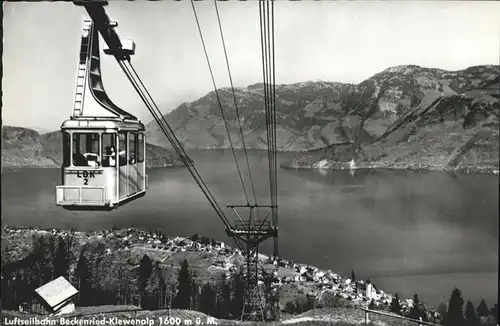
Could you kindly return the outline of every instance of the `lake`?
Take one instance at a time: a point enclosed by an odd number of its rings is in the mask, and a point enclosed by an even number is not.
[[[497,302],[498,246],[498,176],[486,175],[458,176],[442,172],[417,172],[384,170],[324,171],[279,169],[279,201],[280,255],[286,259],[309,264],[347,276],[354,270],[358,279],[369,279],[385,292],[399,292],[408,298],[416,291],[422,300],[432,306],[448,300],[453,287],[461,288],[465,301],[471,300],[476,306],[483,297],[490,307]],[[49,228],[76,227],[82,230],[117,227],[134,227],[154,230],[158,228],[172,236],[190,236],[196,232],[234,245],[225,234],[223,226],[186,168],[154,168],[149,171],[149,190],[145,197],[111,212],[69,212],[55,205],[55,187],[60,181],[60,171],[56,169],[30,169],[2,172],[2,221],[4,225],[20,225]],[[211,190],[221,207],[231,204],[247,204],[231,151],[225,149],[190,152],[201,175]],[[267,151],[250,151],[250,163],[259,204],[269,204],[269,185]],[[241,170],[247,171],[243,154],[240,150],[237,154]],[[272,253],[272,239],[263,246],[263,253]],[[279,161],[287,160],[292,153],[280,153]],[[252,193],[249,181],[246,192]]]

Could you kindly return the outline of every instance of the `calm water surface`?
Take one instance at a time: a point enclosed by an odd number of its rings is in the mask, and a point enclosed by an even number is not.
[[[279,170],[280,254],[287,259],[307,263],[348,276],[354,268],[359,279],[368,277],[383,290],[410,296],[416,291],[426,303],[435,304],[447,300],[454,285],[461,289],[465,299],[477,303],[484,296],[489,306],[497,302],[498,240],[498,176],[478,175],[459,177],[440,172],[372,171],[357,170],[353,175],[347,171]],[[34,169],[2,172],[2,223],[10,225],[28,225],[40,227],[66,227],[75,226],[83,230],[117,227],[160,228],[167,234],[188,236],[198,233],[230,243],[218,218],[186,169],[180,168],[162,168],[149,170],[150,188],[145,197],[111,212],[69,212],[54,205],[55,186],[60,182],[59,169]],[[191,154],[197,163],[197,168],[221,206],[246,203],[231,151],[198,151]],[[251,152],[251,167],[259,204],[269,204],[269,188],[267,152]],[[241,171],[247,171],[242,153],[238,153]],[[268,241],[262,251],[270,253],[272,241]],[[280,160],[284,160],[291,154],[280,154]],[[248,194],[252,190],[248,182]]]

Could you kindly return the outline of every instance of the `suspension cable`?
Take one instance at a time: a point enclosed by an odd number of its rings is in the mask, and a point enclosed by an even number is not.
[[[274,130],[274,143],[273,141],[274,149],[274,185],[275,189],[274,194],[275,195],[274,204],[275,207],[273,207],[274,211],[273,218],[274,216],[274,224],[277,228],[278,224],[278,176],[277,153],[277,149],[276,138],[277,140],[276,129],[277,124],[276,115],[276,97],[275,62],[275,35],[274,12],[274,0],[271,0],[272,12],[271,10],[272,23],[271,21],[272,29],[272,50],[273,72],[272,70],[273,79],[272,83],[273,87],[273,93],[272,97],[273,101],[273,108]],[[274,255],[278,256],[279,253],[278,248],[278,239],[276,236],[274,239]]]
[[[257,199],[249,162],[248,154],[246,148],[240,116],[235,94],[235,93],[229,62],[222,28],[221,23],[220,17],[218,9],[217,0],[214,1],[217,17],[221,38],[225,56],[226,64],[229,76],[233,97],[235,108],[236,113],[239,125],[239,127],[242,143],[243,148],[249,175],[250,182],[252,187],[253,195],[255,204],[257,204]]]
[[[249,206],[249,201],[246,189],[244,183],[243,178],[238,162],[232,141],[229,129],[220,98],[215,81],[209,58],[207,50],[205,44],[201,28],[196,11],[195,5],[193,0],[191,0],[192,7],[198,28],[199,33],[205,55],[211,77],[214,89],[219,106],[222,118],[223,119],[228,138],[237,169],[244,193],[247,203]]]
[[[269,0],[266,0],[266,29],[267,33],[268,61],[268,71],[269,113],[271,125],[270,128],[271,135],[270,136],[271,140],[270,142],[271,146],[270,150],[271,158],[271,184],[272,190],[271,195],[271,199],[273,223],[276,225],[276,214],[275,210],[276,202],[276,186],[277,182],[276,177],[277,172],[276,165],[276,122],[275,111],[274,78],[274,25],[273,27],[274,19],[269,7]]]
[[[267,77],[267,48],[265,34],[265,24],[263,14],[264,9],[261,0],[259,0],[259,13],[260,23],[261,39],[262,61],[263,85],[264,99],[264,103],[266,118],[266,127],[267,143],[269,170],[270,186],[272,183],[272,176],[270,148],[270,124],[268,105],[268,100]],[[272,185],[271,187],[271,198],[272,196]]]
[[[271,0],[271,14],[269,8],[269,0],[264,1],[259,0],[259,10],[261,34],[261,40],[263,67],[264,91],[264,98],[266,113],[266,123],[268,150],[269,164],[270,191],[273,226],[277,227],[278,223],[277,212],[277,167],[276,124],[275,78],[275,70],[274,35],[274,1]],[[278,256],[278,242],[275,235],[274,246],[274,255]]]
[[[274,1],[271,0],[271,13],[269,10],[269,0],[267,2],[267,15],[268,35],[269,57],[270,66],[269,70],[270,106],[270,111],[272,131],[271,143],[272,147],[273,173],[273,201],[277,200],[276,199],[276,176],[277,172],[276,165],[276,131],[275,88],[275,73],[274,50]]]
[[[207,186],[187,155],[182,145],[173,132],[173,131],[164,117],[137,73],[129,61],[124,62],[118,61],[128,78],[146,105],[160,127],[171,143],[181,159],[212,206],[221,219],[227,230],[231,229],[230,223]],[[231,236],[240,250],[243,250],[243,246],[240,240],[236,236]],[[128,63],[129,68],[125,63]]]
[[[228,230],[230,227],[229,222],[225,215],[196,169],[191,162],[181,144],[166,121],[161,112],[154,101],[129,61],[117,60],[120,66],[132,84],[162,130],[165,135],[171,143],[174,149],[195,180],[198,185]]]
[[[270,140],[270,121],[268,105],[267,75],[267,62],[266,58],[267,48],[265,38],[265,27],[263,19],[263,11],[262,0],[259,0],[259,8],[260,30],[261,47],[262,63],[263,85],[264,101],[265,117],[266,125],[266,132],[267,146],[269,171],[270,193],[272,199],[272,176],[271,167]]]
[[[267,74],[268,81],[267,85],[268,89],[268,108],[270,120],[270,153],[271,175],[271,205],[274,206],[274,200],[275,196],[274,191],[274,178],[275,174],[274,167],[274,157],[273,153],[274,149],[274,131],[275,123],[273,117],[273,109],[272,86],[272,67],[273,63],[272,61],[271,36],[271,32],[269,6],[269,0],[266,0],[265,5],[266,13],[265,26],[267,41],[267,58],[266,56],[267,64]],[[273,215],[273,221],[274,219],[274,213]]]

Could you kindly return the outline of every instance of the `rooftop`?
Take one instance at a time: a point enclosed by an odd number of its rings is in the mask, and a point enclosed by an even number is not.
[[[50,307],[54,307],[78,293],[78,290],[71,285],[64,277],[60,276],[60,277],[40,287],[35,290],[40,296]]]

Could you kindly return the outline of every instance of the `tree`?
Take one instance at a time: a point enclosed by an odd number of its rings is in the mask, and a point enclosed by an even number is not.
[[[449,301],[446,326],[465,326],[465,320],[463,314],[464,299],[463,298],[461,292],[458,288],[454,288]]]
[[[140,262],[139,271],[139,280],[143,281],[147,281],[147,280],[151,275],[153,271],[153,264],[150,258],[146,253],[141,260]]]
[[[1,293],[2,297],[1,308],[7,310],[15,309],[13,297],[13,292],[15,291],[12,291],[13,286],[11,282],[11,281],[13,277],[12,271],[8,270],[2,268],[1,276],[1,289],[2,289]],[[2,267],[4,266],[2,263]]]
[[[163,308],[165,305],[166,291],[167,285],[163,276],[161,275],[158,281],[159,285],[158,292],[157,301],[158,299],[158,308]]]
[[[190,274],[191,291],[190,295],[191,299],[190,306],[190,310],[198,310],[199,308],[199,288],[195,281],[195,279],[196,275],[194,271]]]
[[[244,302],[245,282],[243,277],[240,273],[236,273],[233,278],[232,287],[234,295],[231,301],[231,312],[234,318],[238,318],[241,316],[243,308]]]
[[[417,294],[414,294],[413,302],[413,306],[410,310],[410,318],[419,320],[418,319],[421,317],[423,318],[425,314],[421,308],[421,303],[419,299]]]
[[[277,319],[279,315],[279,289],[278,280],[274,274],[274,272],[262,270],[262,274],[263,288],[266,303],[265,310],[265,316],[270,316],[267,318]]]
[[[151,260],[148,255],[145,254],[141,260],[140,262],[139,271],[139,276],[138,280],[139,284],[139,289],[141,301],[141,307],[144,307],[146,304],[148,295],[147,294],[146,290],[148,278],[150,277],[153,271],[153,265]]]
[[[189,309],[191,304],[191,278],[189,270],[189,266],[187,260],[184,260],[182,264],[181,263],[181,268],[179,272],[178,280],[177,295],[174,302],[174,307],[178,309]]]
[[[401,314],[401,310],[402,310],[400,302],[399,294],[397,293],[396,293],[391,302],[390,307],[390,311],[397,314]]]
[[[488,308],[484,300],[485,299],[482,299],[477,309],[477,315],[480,317],[487,317],[490,313]]]
[[[473,326],[477,325],[477,318],[474,306],[470,301],[468,301],[466,306],[465,315],[465,321],[466,319],[465,325],[468,326]]]
[[[83,250],[82,250],[76,267],[75,274],[78,284],[79,288],[78,301],[79,305],[85,306],[90,304],[90,299],[92,295],[91,282],[91,274],[88,262],[86,258]]]
[[[52,280],[53,280],[54,272],[53,268],[54,266],[54,242],[52,236],[47,236],[42,235],[38,236],[33,236],[33,250],[31,254],[36,268],[38,286],[40,286]]]
[[[123,264],[119,263],[117,269],[117,281],[116,285],[117,291],[117,304],[120,305],[125,305],[129,303],[125,301],[127,300],[125,293],[127,293],[126,288],[126,282],[124,282],[123,277],[123,270],[124,272]]]
[[[66,243],[60,235],[58,238],[58,243],[57,248],[55,252],[54,263],[54,278],[61,276],[68,278],[69,273],[69,269],[70,259],[67,249]]]
[[[206,283],[203,287],[201,292],[200,299],[200,311],[212,316],[216,315],[216,308],[217,294],[214,288],[208,283]]]
[[[87,247],[87,251],[91,254],[85,257],[89,258],[88,259],[88,263],[90,271],[92,294],[90,297],[91,300],[90,305],[98,305],[103,304],[104,292],[104,287],[109,283],[105,281],[106,276],[109,275],[106,271],[106,269],[110,264],[105,262],[105,253],[106,247],[103,241],[97,241],[99,242],[92,243]]]
[[[351,279],[352,282],[356,282],[356,276],[354,270],[352,270]]]
[[[491,312],[495,319],[498,325],[498,304],[499,303],[495,304],[493,308],[491,308]]]
[[[65,238],[65,242],[69,257],[70,262],[70,266],[74,261],[75,264],[78,257],[76,252],[76,248],[79,246],[79,242],[77,237],[75,234],[78,230],[74,227],[72,227],[69,231],[69,235]]]
[[[219,295],[218,297],[216,311],[217,309],[217,314],[215,317],[223,319],[227,319],[231,317],[231,287],[229,282],[226,282],[226,276],[223,274],[218,285],[218,291]]]
[[[162,308],[165,306],[165,302],[166,292],[167,287],[162,271],[160,267],[160,262],[156,261],[155,264],[154,268],[154,272],[156,277],[156,286],[153,292],[154,292],[154,297],[155,301],[154,306],[158,308]]]
[[[448,309],[445,303],[441,302],[436,310],[439,313],[441,321],[444,323],[445,323],[447,316],[447,311]]]
[[[196,233],[192,235],[190,239],[195,242],[198,242],[199,240],[199,235]]]

